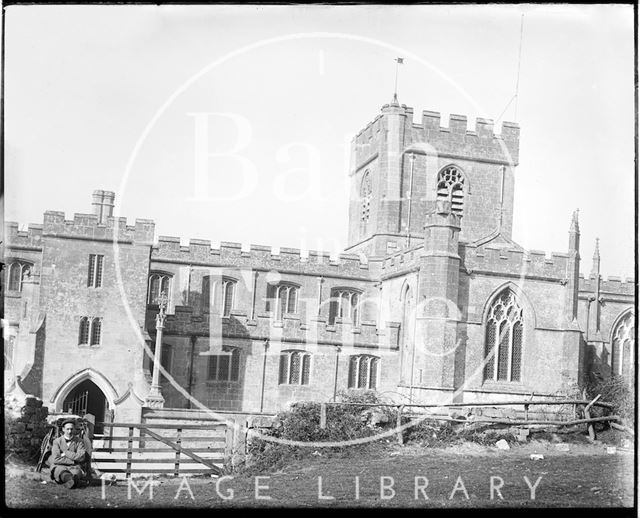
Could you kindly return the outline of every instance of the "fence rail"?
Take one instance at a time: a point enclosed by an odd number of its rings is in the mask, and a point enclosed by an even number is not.
[[[110,445],[105,447],[98,447],[93,450],[96,454],[91,462],[100,466],[99,471],[106,473],[124,473],[128,479],[133,474],[151,473],[180,475],[187,474],[205,474],[220,475],[226,449],[226,423],[221,423],[198,425],[194,424],[132,423],[122,423],[104,422],[105,429],[127,429],[127,435],[104,435],[101,439]],[[191,442],[220,445],[216,447],[194,447],[183,444]],[[190,436],[183,431],[217,432],[215,434]],[[113,441],[126,442],[126,447],[121,446],[111,447]],[[157,434],[154,430],[161,432],[176,431],[170,436]],[[206,453],[215,454],[215,457],[202,457],[196,454]],[[139,468],[140,465],[158,464],[158,467]],[[146,454],[161,454],[166,453],[166,456],[153,457]],[[154,443],[153,447],[145,448],[147,442]],[[111,466],[115,464],[124,464],[124,467]],[[126,453],[126,457],[117,455]],[[161,449],[158,444],[166,446]]]
[[[598,417],[591,417],[589,409],[596,406],[609,410],[614,410],[614,405],[599,401],[601,395],[597,395],[594,399],[566,399],[562,400],[552,399],[535,400],[531,399],[522,400],[487,402],[431,404],[389,403],[361,403],[339,402],[324,402],[320,404],[320,428],[324,429],[327,425],[327,406],[383,407],[396,409],[396,418],[397,438],[399,443],[403,444],[403,436],[402,417],[406,408],[472,408],[503,406],[524,406],[524,419],[512,419],[503,417],[491,418],[477,416],[472,420],[470,420],[435,414],[420,414],[424,419],[446,421],[460,423],[483,423],[518,426],[540,425],[559,426],[573,426],[586,423],[589,436],[593,441],[596,437],[594,422],[613,422],[621,420],[619,416],[613,415]],[[580,404],[585,406],[582,410],[584,419],[561,420],[529,419],[529,407],[534,406],[564,406],[572,404],[574,417]],[[409,415],[404,417],[417,418],[416,414]]]

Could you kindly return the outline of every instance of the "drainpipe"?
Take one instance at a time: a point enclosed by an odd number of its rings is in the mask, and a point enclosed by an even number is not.
[[[262,375],[261,392],[260,413],[263,413],[264,399],[265,382],[266,368],[267,352],[269,345],[269,339],[267,338],[264,342],[263,370]]]
[[[188,393],[193,396],[192,392],[193,378],[193,368],[195,351],[195,347],[197,340],[197,335],[191,335],[190,338],[191,343],[190,362],[189,368],[188,389]],[[188,408],[191,409],[192,407],[192,403],[190,399],[188,399]]]

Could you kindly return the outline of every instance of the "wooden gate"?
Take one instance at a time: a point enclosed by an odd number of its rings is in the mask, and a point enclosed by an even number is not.
[[[67,409],[68,413],[77,415],[83,417],[87,412],[88,402],[88,398],[89,392],[85,390],[85,392],[78,394],[69,404]]]
[[[95,440],[92,456],[92,466],[103,473],[119,474],[128,478],[135,474],[163,474],[179,476],[188,474],[221,475],[224,462],[226,447],[226,423],[200,424],[169,424],[104,422],[104,437]]]

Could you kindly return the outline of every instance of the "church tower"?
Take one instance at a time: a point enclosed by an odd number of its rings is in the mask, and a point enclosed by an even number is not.
[[[421,123],[414,123],[413,108],[401,105],[395,100],[383,106],[379,115],[353,138],[351,151],[349,224],[347,252],[363,252],[370,256],[384,256],[400,249],[420,245],[424,237],[424,216],[435,209],[437,200],[449,201],[455,214],[463,217],[459,241],[469,243],[497,233],[511,239],[513,212],[514,172],[518,162],[519,140],[518,124],[503,122],[500,136],[493,133],[493,120],[477,118],[474,130],[467,130],[467,117],[458,115],[450,115],[448,127],[440,127],[440,113],[423,111]]]

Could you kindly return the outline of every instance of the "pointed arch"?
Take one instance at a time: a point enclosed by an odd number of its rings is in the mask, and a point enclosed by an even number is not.
[[[108,402],[109,408],[113,408],[116,400],[118,400],[118,394],[112,383],[101,373],[91,368],[87,368],[77,372],[71,376],[64,382],[60,386],[49,400],[54,406],[55,411],[62,411],[62,405],[69,393],[80,383],[86,380],[92,381],[102,391]]]
[[[635,315],[633,307],[629,307],[622,311],[614,321],[609,334],[610,360],[611,371],[612,375],[626,375],[633,371],[635,346]]]
[[[484,360],[483,377],[484,382],[521,382],[523,377],[523,361],[526,332],[524,327],[528,327],[528,312],[526,308],[524,293],[519,296],[520,289],[512,283],[505,283],[494,291],[488,299],[483,312]]]
[[[466,198],[471,192],[468,178],[463,169],[457,164],[451,163],[441,168],[437,174],[436,179],[436,200],[441,199],[450,201],[453,212],[463,216]]]
[[[525,318],[527,321],[527,327],[537,328],[537,319],[534,307],[529,298],[521,287],[512,281],[506,281],[495,288],[488,296],[482,311],[482,322],[486,322],[487,317],[493,302],[505,289],[509,289],[514,292],[525,312]]]

